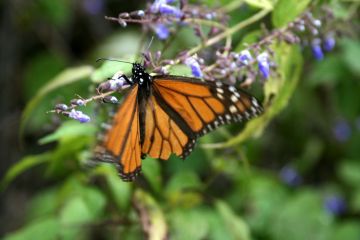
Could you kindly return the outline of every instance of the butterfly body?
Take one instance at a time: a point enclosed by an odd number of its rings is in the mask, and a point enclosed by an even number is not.
[[[146,72],[143,66],[138,63],[133,63],[132,76],[129,80],[124,76],[125,80],[130,84],[130,89],[116,113],[111,127],[106,134],[98,152],[98,159],[117,163],[121,178],[126,181],[131,181],[137,176],[141,169],[141,159],[147,156],[167,160],[172,153],[184,159],[191,153],[197,138],[225,124],[247,120],[258,115],[262,112],[262,108],[256,99],[242,90],[219,82],[202,81],[196,78],[168,75],[152,76]]]

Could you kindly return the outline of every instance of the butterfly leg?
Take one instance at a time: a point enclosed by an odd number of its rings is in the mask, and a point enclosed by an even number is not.
[[[133,81],[129,79],[126,75],[122,74],[119,78],[123,78],[129,85],[133,85],[135,83]]]

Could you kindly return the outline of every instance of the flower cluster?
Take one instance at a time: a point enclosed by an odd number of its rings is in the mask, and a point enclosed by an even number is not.
[[[221,79],[232,85],[241,81],[243,87],[249,86],[258,78],[264,80],[268,79],[271,75],[276,73],[276,63],[273,59],[274,54],[272,50],[273,43],[277,41],[284,41],[290,44],[300,44],[304,49],[309,45],[316,60],[321,60],[324,56],[324,51],[331,51],[335,46],[335,32],[329,31],[327,26],[332,19],[332,14],[326,10],[326,17],[318,18],[314,18],[310,12],[306,12],[296,20],[290,23],[284,29],[276,29],[268,33],[257,42],[251,45],[247,46],[240,52],[235,52],[231,51],[231,46],[220,47],[214,54],[209,56],[208,52],[201,52],[193,53],[191,51],[182,51],[175,59],[159,61],[160,57],[155,60],[150,57],[146,58],[147,66],[153,66],[154,72],[163,74],[168,73],[169,65],[183,63],[191,69],[193,76],[210,80],[217,80]],[[186,8],[180,8],[183,14],[178,18],[178,22],[188,20],[195,16],[210,19],[222,14],[220,13],[214,13],[201,14],[199,9],[192,9],[192,15],[185,11]],[[157,13],[158,19],[162,16],[167,17],[169,13],[160,9],[164,6],[170,7],[167,5],[175,1],[155,1],[150,7],[152,14]],[[162,22],[161,24],[154,28],[160,39],[168,38],[171,33]],[[205,41],[211,34],[205,37],[198,25],[194,25],[195,34]],[[219,26],[212,28],[211,33],[216,35],[224,31]],[[180,16],[177,11],[173,11],[170,15]],[[151,52],[144,55],[150,56]],[[226,19],[223,13],[222,19]],[[224,25],[227,20],[223,20]],[[160,56],[161,52],[156,54]]]
[[[183,0],[178,3],[174,0],[155,0],[152,4],[148,4],[146,9],[129,12],[123,12],[119,14],[117,18],[111,17],[106,17],[106,19],[118,22],[122,27],[126,27],[130,23],[138,23],[143,25],[144,29],[153,31],[160,40],[167,40],[172,33],[176,33],[176,27],[189,26],[194,28],[194,30],[197,34],[201,34],[200,22],[209,21],[206,23],[217,22],[219,25],[226,24],[226,17],[218,11],[210,9],[200,5],[191,5],[184,1]],[[208,34],[218,32],[213,27]]]
[[[242,87],[250,87],[258,78],[262,82],[277,74],[277,64],[274,58],[273,47],[274,43],[283,41],[289,44],[299,44],[305,49],[310,48],[316,60],[324,59],[324,53],[332,50],[336,45],[335,31],[328,27],[334,19],[331,13],[327,8],[322,17],[315,18],[311,12],[306,12],[283,28],[270,31],[265,29],[262,37],[256,42],[250,45],[244,45],[241,51],[232,51],[231,34],[227,36],[228,29],[227,24],[228,17],[224,11],[208,9],[205,6],[191,5],[184,0],[178,2],[174,0],[156,0],[152,3],[147,5],[147,9],[120,13],[118,17],[106,17],[106,19],[118,22],[121,26],[126,27],[128,23],[135,23],[142,24],[144,31],[153,30],[160,40],[168,39],[171,34],[175,34],[178,27],[190,27],[194,29],[194,34],[200,38],[202,44],[189,50],[182,51],[175,57],[171,59],[164,59],[161,51],[152,52],[148,50],[143,53],[145,68],[151,68],[151,72],[159,74],[169,74],[170,67],[177,64],[183,64],[189,67],[193,76],[211,81],[221,80],[228,84],[240,83]],[[98,95],[87,99],[79,98],[72,100],[69,107],[64,104],[57,105],[53,111],[68,116],[81,122],[86,122],[91,119],[79,111],[74,110],[77,106],[82,106],[90,101],[98,99],[108,103],[118,103],[117,97],[110,95],[128,87],[129,83],[122,72],[118,72],[113,77],[102,83],[97,88]],[[226,39],[225,45],[221,45],[222,39]],[[205,33],[203,25],[209,26]]]

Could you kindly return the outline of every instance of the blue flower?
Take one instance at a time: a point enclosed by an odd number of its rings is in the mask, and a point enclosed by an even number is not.
[[[339,215],[345,212],[346,208],[346,204],[345,200],[342,196],[338,195],[333,195],[326,197],[324,201],[324,206],[326,210],[330,213],[334,215]]]
[[[336,42],[334,37],[333,34],[328,34],[324,40],[323,46],[324,50],[328,52],[332,50],[335,46]]]
[[[77,111],[74,109],[72,109],[69,114],[68,116],[73,119],[77,120],[82,123],[85,123],[90,121],[90,117],[82,112],[81,111]]]
[[[262,77],[266,79],[267,78],[270,76],[270,70],[269,57],[267,52],[264,52],[257,56],[258,66],[259,70],[262,75]]]
[[[155,27],[155,32],[157,35],[159,39],[164,40],[168,38],[170,34],[170,32],[168,28],[163,24],[157,24]]]
[[[242,64],[247,65],[253,60],[251,53],[247,50],[242,50],[244,51],[241,51],[239,56],[238,59]]]
[[[315,59],[320,61],[321,60],[325,57],[324,56],[321,46],[321,40],[317,38],[313,40],[311,48],[312,48],[312,53]]]
[[[193,76],[200,78],[203,76],[200,66],[200,65],[197,60],[193,57],[190,57],[185,60],[185,64],[190,67],[192,72]]]
[[[164,0],[155,0],[155,2],[151,5],[150,10],[153,13],[159,13],[167,15],[171,15],[175,16],[179,18],[183,16],[183,14],[181,10],[180,9],[170,5],[168,4],[173,2],[174,1]]]
[[[183,14],[181,10],[175,7],[165,4],[161,4],[159,7],[159,12],[162,14],[169,15],[173,15],[179,18],[183,16]]]
[[[301,176],[299,174],[296,169],[290,166],[286,166],[282,168],[280,172],[280,177],[283,182],[290,186],[297,186],[301,184],[302,180]]]
[[[344,120],[340,120],[336,122],[334,127],[333,130],[333,134],[336,140],[340,142],[344,142],[348,140],[351,135],[351,128],[348,122]]]

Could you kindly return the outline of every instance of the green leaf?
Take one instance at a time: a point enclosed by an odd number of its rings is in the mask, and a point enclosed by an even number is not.
[[[151,158],[148,157],[142,161],[142,171],[145,178],[153,189],[155,191],[160,194],[162,185],[161,171],[159,159],[155,159]]]
[[[46,191],[41,192],[31,199],[30,203],[28,207],[27,214],[26,214],[28,219],[34,219],[44,217],[46,217],[50,215],[55,215],[57,210],[58,204],[57,198],[58,190],[57,188],[52,188],[48,189],[44,190]]]
[[[19,175],[25,171],[33,167],[49,161],[51,158],[51,154],[49,153],[45,153],[40,155],[28,156],[24,158],[10,168],[6,173],[1,182],[1,188],[5,187]]]
[[[94,69],[90,66],[81,66],[67,69],[63,71],[52,79],[52,80],[40,89],[35,96],[26,106],[24,110],[22,115],[19,133],[20,137],[22,137],[27,122],[33,111],[37,106],[42,99],[50,92],[56,89],[61,87],[83,79],[90,76]]]
[[[309,76],[306,80],[305,78],[306,84],[307,84],[312,87],[316,87],[320,85],[324,85],[325,84],[335,86],[342,79],[348,75],[346,66],[338,55],[331,55],[327,57],[325,61],[322,61],[314,63],[314,68],[309,75]]]
[[[89,222],[93,220],[93,216],[84,199],[79,196],[77,196],[68,201],[65,205],[60,214],[60,220],[61,224],[68,225],[72,225],[83,224]]]
[[[39,144],[45,144],[56,141],[62,141],[62,140],[76,137],[89,136],[94,136],[95,132],[96,132],[96,128],[94,125],[88,124],[80,124],[79,122],[75,121],[67,121],[62,124],[56,131],[44,137],[39,140]]]
[[[61,228],[59,227],[59,223],[57,219],[54,217],[49,217],[47,218],[39,219],[29,223],[29,224],[18,230],[13,233],[7,235],[4,239],[7,240],[15,240],[34,239],[49,240],[58,239]]]
[[[266,235],[269,230],[269,226],[273,220],[273,216],[277,215],[278,211],[282,208],[282,204],[287,200],[287,195],[283,186],[270,175],[264,175],[256,171],[252,171],[250,178],[245,175],[240,175],[236,183],[235,188],[230,194],[226,201],[237,209],[247,206],[253,210],[245,213],[244,217],[252,230]]]
[[[312,0],[279,0],[275,6],[275,8],[272,15],[272,21],[275,27],[283,27],[290,22],[294,20],[304,11],[311,1]]]
[[[252,6],[257,7],[263,9],[269,9],[269,10],[273,9],[275,4],[276,4],[277,0],[245,0],[246,3]]]
[[[124,212],[124,210],[128,209],[131,203],[132,187],[132,183],[122,181],[118,175],[118,172],[114,166],[109,164],[102,164],[94,170],[94,174],[103,176],[106,180],[108,190],[112,199],[115,203],[118,208],[121,212]]]
[[[166,187],[165,191],[169,194],[173,193],[174,192],[180,192],[184,190],[195,189],[199,189],[201,186],[201,182],[197,175],[195,173],[187,171],[183,171],[185,172],[180,172],[174,175],[166,186]]]
[[[27,100],[31,99],[41,87],[48,82],[51,78],[57,74],[63,69],[65,68],[65,60],[59,55],[54,53],[48,52],[42,52],[31,58],[25,69],[24,77],[23,90],[25,96]]]
[[[170,224],[170,235],[172,239],[179,240],[185,240],[190,239],[195,240],[208,239],[207,236],[210,231],[210,224],[213,223],[213,219],[209,220],[208,215],[209,217],[209,212],[207,209],[198,207],[194,208],[179,208],[178,205],[175,209],[167,214]]]
[[[341,164],[338,169],[338,174],[343,181],[347,184],[355,188],[360,186],[360,173],[359,175],[360,169],[360,165],[359,161],[355,159],[354,160],[348,159],[344,159],[346,160],[341,161]]]
[[[168,227],[165,218],[164,214],[158,203],[149,194],[144,191],[137,189],[134,195],[134,203],[136,207],[139,211],[140,219],[146,219],[145,226],[143,226],[144,231],[145,230],[149,240],[166,239],[168,236]]]
[[[325,240],[329,239],[333,225],[333,218],[324,210],[322,198],[315,192],[311,191],[301,191],[283,204],[281,208],[280,208],[270,224],[269,229],[271,229],[271,235],[272,239],[282,240],[286,240],[290,239],[295,240],[302,240],[306,239],[319,240]]]
[[[351,70],[358,76],[360,76],[360,63],[358,59],[359,59],[360,53],[360,45],[358,40],[347,39],[343,39],[340,43],[342,47],[343,55],[343,57],[342,57],[344,61]]]
[[[240,217],[235,214],[232,210],[225,202],[219,200],[215,202],[215,206],[220,215],[225,223],[225,225],[228,229],[228,230],[231,236],[232,234],[233,239],[250,240],[251,238],[250,234],[250,230],[246,223]]]
[[[351,221],[347,221],[341,223],[334,228],[333,233],[329,239],[331,240],[335,240],[354,239],[358,239],[360,235],[360,222]]]

